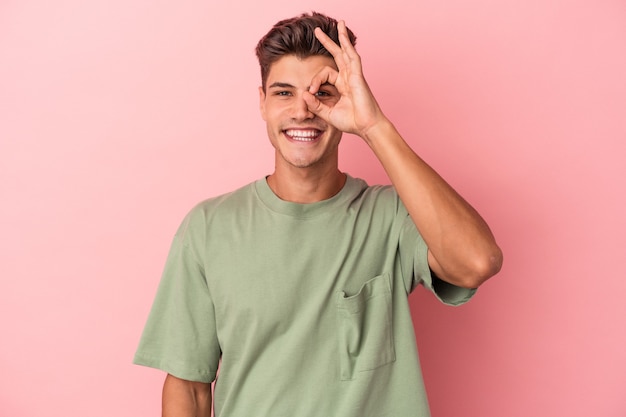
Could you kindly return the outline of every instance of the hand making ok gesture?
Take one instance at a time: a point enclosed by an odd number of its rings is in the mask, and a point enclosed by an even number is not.
[[[341,131],[355,134],[367,140],[369,130],[386,119],[375,99],[363,75],[361,59],[356,50],[349,39],[345,22],[341,21],[338,24],[338,34],[340,45],[338,45],[319,28],[314,29],[317,38],[333,57],[338,69],[326,67],[314,76],[311,82],[308,93],[304,95],[304,99],[310,111]],[[333,84],[340,95],[339,101],[333,106],[324,103],[314,96],[323,84]]]

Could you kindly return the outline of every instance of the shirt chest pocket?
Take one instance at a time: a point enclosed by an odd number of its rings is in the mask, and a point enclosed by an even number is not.
[[[395,360],[395,351],[393,339],[390,273],[386,273],[371,279],[362,286],[358,293],[351,295],[341,292],[337,294],[338,332],[340,371],[340,380],[350,380],[355,379],[356,373],[375,369],[392,362]]]

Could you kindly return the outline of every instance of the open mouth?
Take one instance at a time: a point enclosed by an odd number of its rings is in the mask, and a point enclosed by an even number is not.
[[[297,142],[313,142],[321,136],[323,132],[317,129],[288,129],[282,132],[291,140]]]

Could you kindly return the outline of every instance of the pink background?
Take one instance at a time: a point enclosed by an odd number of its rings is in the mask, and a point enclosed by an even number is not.
[[[442,306],[422,289],[412,298],[418,340],[434,417],[626,416],[626,286],[624,205],[626,170],[626,4],[623,0],[441,1],[388,1],[366,5],[358,0],[231,2],[188,0],[162,2],[151,0],[3,0],[0,4],[0,360],[0,416],[159,416],[162,372],[131,365],[131,360],[150,306],[173,233],[185,212],[200,199],[228,191],[271,172],[274,158],[258,110],[257,87],[260,82],[253,47],[274,21],[313,9],[345,19],[358,35],[366,75],[382,106],[415,149],[457,188],[488,220],[506,254],[501,275],[486,284],[470,304],[457,309]],[[388,181],[370,152],[358,139],[347,137],[342,145],[342,168],[373,183]]]

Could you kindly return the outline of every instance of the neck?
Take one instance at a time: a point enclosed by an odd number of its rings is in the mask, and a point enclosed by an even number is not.
[[[267,177],[268,184],[274,193],[282,200],[302,204],[312,203],[322,201],[330,198],[337,194],[344,186],[346,179],[346,175],[335,168],[326,172],[299,168],[294,168],[287,172],[283,172],[277,169],[274,173]]]

